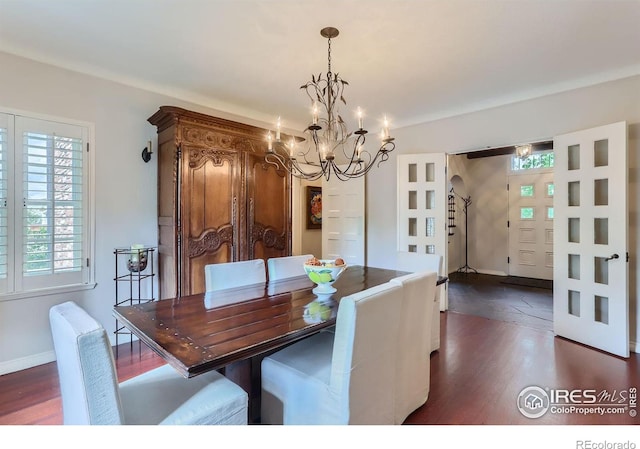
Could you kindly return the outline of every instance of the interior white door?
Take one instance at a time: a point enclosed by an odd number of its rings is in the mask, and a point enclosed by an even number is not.
[[[446,275],[448,243],[448,226],[447,203],[448,199],[447,184],[447,157],[445,153],[422,153],[420,154],[402,154],[397,156],[397,250],[401,252],[412,252],[420,254],[436,254],[442,256],[442,268],[438,274]],[[448,310],[448,298],[446,285],[440,295],[440,311]]]
[[[554,186],[552,171],[510,175],[508,192],[509,204],[509,275],[523,277],[549,280],[553,280],[553,220],[554,216],[553,201]]]
[[[628,246],[627,179],[627,126],[625,121],[554,137],[555,165],[554,228],[554,334],[624,357],[629,357],[629,311],[627,250]]]
[[[322,250],[323,258],[328,259],[343,258],[348,265],[365,265],[365,177],[357,178],[341,181],[334,176],[328,181],[323,178],[322,185],[323,208],[322,217]]]

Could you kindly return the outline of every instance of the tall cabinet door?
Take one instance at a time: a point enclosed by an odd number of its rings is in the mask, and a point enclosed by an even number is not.
[[[272,257],[287,256],[291,254],[291,176],[286,172],[264,162],[264,155],[246,152],[245,157],[246,189],[246,234],[240,237],[246,239],[246,244],[240,243],[243,252],[240,256],[242,260],[247,260],[261,258],[266,260]]]
[[[180,222],[181,231],[181,282],[180,289],[182,296],[205,292],[204,267],[208,264],[227,262],[238,260],[238,241],[240,237],[237,232],[242,199],[240,169],[241,171],[240,153],[193,146],[183,145],[182,152],[182,174]]]

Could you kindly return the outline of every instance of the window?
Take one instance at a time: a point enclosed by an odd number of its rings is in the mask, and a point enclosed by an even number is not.
[[[0,298],[10,295],[27,295],[31,291],[60,287],[70,287],[89,283],[91,275],[89,268],[91,225],[89,201],[89,126],[73,124],[0,113]]]
[[[547,197],[553,197],[554,195],[554,183],[547,183],[546,186],[547,193]]]
[[[534,219],[534,208],[532,207],[521,207],[520,210],[520,218],[523,220],[530,220]]]
[[[521,185],[520,188],[520,196],[523,197],[533,197],[534,195],[534,185]]]
[[[553,168],[554,164],[554,153],[551,151],[547,152],[536,152],[523,159],[519,158],[514,155],[511,160],[511,167],[512,171],[517,171],[537,169],[542,169]]]

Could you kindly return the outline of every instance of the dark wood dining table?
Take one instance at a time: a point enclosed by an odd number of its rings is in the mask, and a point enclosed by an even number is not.
[[[363,266],[349,266],[333,285],[336,289],[335,293],[328,295],[316,295],[313,291],[314,285],[306,275],[285,280],[170,299],[166,299],[135,305],[114,307],[113,313],[117,320],[123,323],[129,330],[164,359],[185,377],[189,378],[211,370],[228,369],[241,363],[266,354],[295,341],[316,333],[335,324],[339,301],[343,297],[382,284],[407,272]],[[255,369],[247,366],[243,379],[236,379],[247,391],[254,387],[246,384],[255,384]],[[438,284],[445,282],[447,278],[439,277]]]

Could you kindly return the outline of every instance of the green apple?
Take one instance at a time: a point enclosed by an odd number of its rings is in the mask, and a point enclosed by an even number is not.
[[[315,314],[320,312],[322,305],[316,302],[311,302],[309,305],[308,309],[308,313],[311,315]]]

